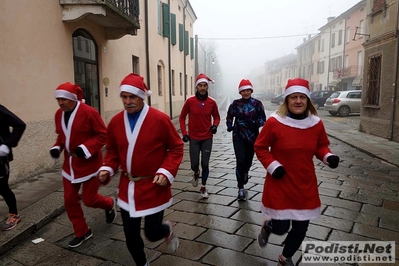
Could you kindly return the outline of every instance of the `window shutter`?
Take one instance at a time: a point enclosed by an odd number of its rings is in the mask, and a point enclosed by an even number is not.
[[[194,59],[194,39],[190,37],[190,58],[193,59]]]
[[[182,24],[179,24],[179,50],[182,51],[183,51],[184,47],[184,29]]]
[[[163,21],[163,36],[169,38],[170,36],[170,9],[168,4],[164,3],[162,3],[162,7]]]
[[[172,45],[176,45],[177,44],[176,39],[176,14],[174,14],[172,13],[170,18],[171,18],[170,22],[171,30],[171,43]]]
[[[185,31],[184,34],[184,49],[185,55],[189,55],[189,35],[188,31]]]

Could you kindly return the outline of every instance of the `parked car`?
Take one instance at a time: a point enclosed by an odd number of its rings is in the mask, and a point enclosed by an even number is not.
[[[278,94],[280,95],[276,95],[276,96],[271,98],[270,102],[276,104],[281,105],[284,100],[284,94]]]
[[[269,92],[254,92],[252,95],[253,98],[260,100],[270,100],[273,96],[274,98],[274,94],[273,94]]]
[[[310,93],[310,98],[317,110],[318,109],[324,106],[325,102],[331,95],[334,91],[322,90],[320,91],[314,91]]]
[[[334,91],[332,95],[327,99],[324,106],[324,110],[328,111],[332,115],[347,116],[351,113],[360,113],[361,103],[361,90],[351,90],[349,91]]]

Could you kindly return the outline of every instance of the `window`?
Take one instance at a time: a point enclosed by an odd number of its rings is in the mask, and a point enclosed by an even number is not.
[[[194,59],[194,39],[190,37],[190,59]]]
[[[164,95],[162,93],[162,67],[159,65],[157,65],[157,73],[158,85],[157,83],[158,87],[158,95],[160,96]]]
[[[331,43],[331,47],[335,47],[335,33],[333,33],[332,36]]]
[[[321,50],[319,51],[323,52],[324,50],[324,39],[322,39],[321,44]]]
[[[177,39],[176,24],[177,26],[176,21],[176,15],[174,14],[170,14],[171,17],[170,17],[171,37],[171,43],[172,45],[176,45],[177,44],[177,40],[176,37]]]
[[[189,35],[188,31],[185,31],[184,34],[184,49],[185,55],[188,55],[189,53]]]
[[[169,38],[170,36],[170,9],[168,4],[164,3],[162,3],[162,29],[163,37]]]
[[[321,39],[318,39],[318,52],[322,51],[321,50]]]
[[[343,31],[341,30],[339,30],[338,35],[338,45],[341,45],[342,43],[342,39]]]
[[[360,20],[359,27],[359,38],[358,36],[359,40],[361,38],[363,38],[364,30],[364,20]]]
[[[182,78],[182,74],[180,71],[179,76],[179,83],[180,95],[183,95],[183,84],[182,86],[183,83]]]
[[[378,106],[379,104],[380,87],[381,71],[381,67],[382,55],[376,55],[369,58],[369,67],[367,75],[367,87],[365,101],[366,101],[366,105]]]
[[[184,29],[183,24],[179,24],[179,50],[182,51],[183,51],[184,47]]]
[[[171,76],[172,88],[172,95],[175,96],[175,70],[172,69],[172,74],[171,72],[172,78]]]
[[[133,55],[132,58],[132,72],[136,74],[139,74],[140,73],[139,68],[139,58]]]
[[[386,4],[385,2],[387,1],[383,0],[373,0],[372,12],[376,12],[384,8]]]
[[[350,39],[350,27],[347,27],[346,32],[346,43],[349,43]]]

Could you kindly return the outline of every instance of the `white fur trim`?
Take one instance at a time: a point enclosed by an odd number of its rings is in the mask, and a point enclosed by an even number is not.
[[[323,158],[323,163],[327,165],[329,165],[328,161],[327,163],[327,158],[332,155],[335,155],[331,153],[327,153]]]
[[[250,85],[245,85],[240,87],[239,88],[239,92],[241,92],[243,90],[249,89],[253,90],[253,87]]]
[[[166,176],[171,184],[174,182],[174,177],[167,169],[163,168],[159,168],[156,172],[156,174],[162,174]]]
[[[301,210],[291,209],[277,210],[265,207],[262,203],[261,209],[262,213],[266,216],[273,219],[280,220],[296,220],[300,221],[311,220],[317,219],[320,215],[320,207],[318,207],[314,209]]]
[[[268,173],[272,174],[275,170],[278,167],[283,165],[276,160],[274,161],[268,166],[266,170],[267,170]]]
[[[157,206],[153,208],[137,211],[131,202],[128,203],[118,198],[117,203],[118,206],[122,209],[128,212],[129,212],[130,217],[142,217],[150,215],[158,212],[164,210],[172,205],[173,201],[173,197],[167,202],[161,205]],[[130,183],[134,183],[134,181],[130,181]]]
[[[147,95],[145,91],[141,89],[134,86],[124,84],[120,86],[120,92],[126,92],[131,93],[138,96],[139,97],[143,99],[145,99]]]
[[[63,98],[68,99],[73,101],[77,101],[78,100],[77,95],[66,90],[64,90],[58,89],[60,90],[55,90],[55,96],[56,100],[58,98]]]
[[[201,78],[197,80],[195,84],[196,87],[199,83],[203,82],[207,82],[205,83],[209,84],[209,80],[205,78]]]
[[[309,116],[304,119],[299,120],[293,119],[289,117],[284,117],[284,118],[278,115],[274,112],[270,115],[270,117],[274,117],[276,120],[285,125],[291,127],[295,128],[304,129],[310,128],[314,126],[320,122],[320,118],[318,116],[312,115]]]
[[[111,177],[115,174],[112,168],[108,166],[101,166],[98,171],[99,172],[104,170],[109,172],[109,173]]]
[[[297,92],[305,94],[308,97],[310,97],[310,90],[303,86],[295,85],[290,87],[285,90],[284,98],[289,95]]]

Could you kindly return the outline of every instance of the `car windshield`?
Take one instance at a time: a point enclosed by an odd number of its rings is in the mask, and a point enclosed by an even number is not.
[[[337,97],[341,94],[339,92],[335,92],[331,94],[330,98],[339,98]]]

